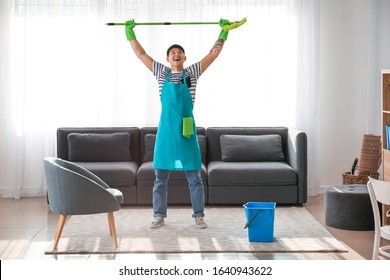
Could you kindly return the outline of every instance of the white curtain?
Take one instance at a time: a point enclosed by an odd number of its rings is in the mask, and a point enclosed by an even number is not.
[[[36,196],[45,194],[42,160],[45,156],[56,156],[56,128],[63,126],[157,126],[160,109],[157,83],[152,75],[134,55],[126,38],[123,26],[106,26],[105,22],[122,22],[133,18],[136,22],[195,21],[207,21],[216,22],[221,18],[238,21],[247,16],[248,22],[238,29],[231,31],[221,55],[199,80],[194,111],[198,126],[290,126],[307,131],[314,139],[316,92],[318,85],[318,28],[319,0],[229,0],[176,1],[96,0],[12,0],[1,10],[6,19],[1,33],[9,44],[4,45],[5,73],[2,77],[0,102],[2,110],[0,124],[4,136],[1,143],[0,156],[1,169],[0,186],[3,196],[18,198],[25,196]],[[135,31],[137,38],[146,50],[155,60],[165,63],[165,50],[173,43],[181,44],[186,50],[187,66],[201,59],[210,51],[221,29],[218,25],[171,25],[167,26],[136,26]],[[316,177],[315,166],[312,172],[313,183]],[[315,160],[315,154],[309,153],[311,160]],[[315,142],[309,138],[309,146]]]

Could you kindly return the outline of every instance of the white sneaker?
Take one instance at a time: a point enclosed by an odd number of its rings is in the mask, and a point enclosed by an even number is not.
[[[164,219],[163,217],[155,217],[155,218],[150,227],[150,228],[155,229],[153,228],[158,228],[164,225],[165,224]]]
[[[196,216],[195,219],[196,227],[202,229],[208,228],[207,227],[207,225],[204,220],[203,217],[199,216]]]

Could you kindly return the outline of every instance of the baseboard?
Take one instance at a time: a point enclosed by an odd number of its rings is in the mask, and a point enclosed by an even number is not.
[[[4,187],[0,187],[0,196],[4,198],[11,198],[18,199],[26,197],[41,197],[46,196],[46,190],[37,190],[36,187],[23,187],[23,191],[8,188]]]
[[[331,185],[322,185],[318,187],[313,186],[309,186],[308,189],[308,196],[317,196],[319,194],[323,194],[325,192],[326,188],[337,185],[338,184],[335,184]]]

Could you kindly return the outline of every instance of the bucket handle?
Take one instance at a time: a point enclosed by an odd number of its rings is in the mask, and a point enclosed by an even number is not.
[[[246,223],[244,228],[245,230],[248,226],[249,228],[249,226],[255,219],[262,209],[259,209],[255,215],[254,215],[250,221]]]

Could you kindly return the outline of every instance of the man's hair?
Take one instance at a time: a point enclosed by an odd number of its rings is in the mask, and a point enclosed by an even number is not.
[[[176,48],[180,49],[185,55],[185,51],[183,47],[177,44],[174,44],[168,48],[167,53],[167,57],[168,57],[171,50],[171,49]]]

